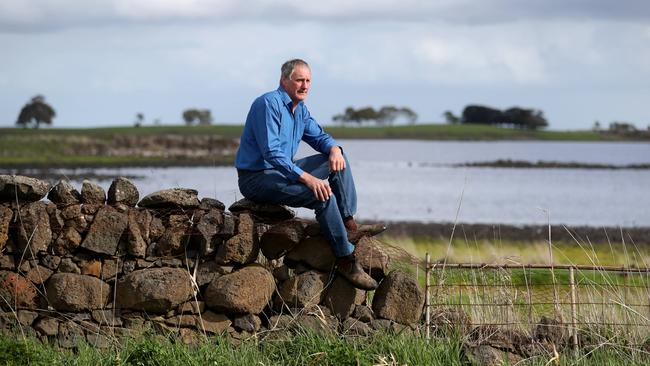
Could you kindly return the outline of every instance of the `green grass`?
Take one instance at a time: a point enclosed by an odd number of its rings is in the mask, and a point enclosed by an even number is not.
[[[244,128],[240,125],[188,126],[169,126],[82,128],[42,128],[37,130],[20,128],[0,128],[0,167],[28,167],[49,166],[72,167],[97,166],[136,166],[229,165],[234,162],[231,154],[224,156],[218,153],[200,157],[190,157],[183,159],[174,157],[131,154],[127,156],[108,156],[107,149],[118,147],[114,138],[128,136],[219,136],[233,140],[237,140]],[[336,138],[345,139],[406,139],[429,140],[520,140],[597,141],[607,140],[618,141],[649,139],[644,135],[629,136],[587,131],[529,131],[470,124],[458,125],[432,124],[420,124],[418,125],[383,127],[348,127],[330,126],[325,129]]]
[[[590,141],[613,140],[634,140],[640,137],[616,134],[595,132],[590,130],[560,131],[545,130],[539,131],[523,130],[473,124],[452,125],[446,124],[418,124],[416,125],[386,126],[352,127],[326,126],[326,131],[337,138],[380,139],[454,140],[555,140]],[[242,125],[184,126],[150,126],[137,128],[131,127],[75,128],[42,128],[37,130],[18,128],[0,128],[0,136],[13,135],[33,135],[37,134],[56,135],[81,135],[104,136],[115,134],[144,135],[167,134],[178,134],[193,135],[213,134],[228,137],[239,137],[242,130]]]
[[[292,339],[272,341],[247,340],[235,347],[222,337],[211,338],[198,345],[188,346],[181,344],[172,338],[149,336],[136,340],[125,340],[108,349],[102,350],[84,344],[75,350],[60,350],[30,338],[22,339],[0,334],[0,365],[90,365],[94,366],[149,365],[231,365],[235,366],[260,365],[338,365],[466,365],[460,338],[433,338],[428,344],[422,337],[382,334],[371,338],[349,339],[303,334],[298,334]],[[592,353],[575,356],[568,350],[560,355],[559,365],[650,365],[650,358],[641,351],[631,348],[606,346],[595,349]],[[548,365],[552,355],[543,355],[527,360],[526,365]]]
[[[452,339],[437,339],[429,344],[422,337],[382,334],[366,339],[325,336],[303,333],[288,339],[268,340],[260,341],[253,339],[247,340],[236,346],[231,345],[224,336],[211,338],[195,346],[186,346],[172,338],[155,337],[150,335],[137,340],[127,339],[104,351],[84,344],[75,351],[66,350],[61,352],[52,346],[42,344],[32,338],[22,339],[0,334],[0,365],[198,365],[380,365],[384,364],[433,365],[461,365],[461,341]]]

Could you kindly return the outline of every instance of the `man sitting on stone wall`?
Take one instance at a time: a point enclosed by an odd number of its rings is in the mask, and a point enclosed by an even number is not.
[[[336,257],[337,271],[358,288],[369,290],[377,288],[377,282],[363,271],[354,254],[354,247],[347,236],[357,234],[359,230],[366,230],[373,234],[383,231],[383,225],[359,227],[353,217],[356,211],[356,191],[348,160],[337,143],[311,116],[304,102],[311,84],[311,72],[308,64],[299,58],[284,63],[281,68],[280,86],[276,90],[263,94],[254,101],[248,114],[236,158],[240,191],[247,198],[256,202],[280,204],[296,207],[306,207],[314,210],[322,231],[328,240]],[[302,139],[319,153],[296,161],[293,160]]]

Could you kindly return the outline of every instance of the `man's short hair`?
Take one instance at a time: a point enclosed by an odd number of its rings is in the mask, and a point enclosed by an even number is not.
[[[303,65],[309,68],[309,66],[307,62],[301,59],[293,59],[288,61],[287,61],[282,65],[281,70],[281,78],[290,80],[291,77],[294,70],[296,66],[301,65]]]

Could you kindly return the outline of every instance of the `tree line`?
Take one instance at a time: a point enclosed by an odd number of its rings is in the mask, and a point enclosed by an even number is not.
[[[517,107],[512,107],[505,110],[501,110],[490,107],[478,105],[469,105],[464,108],[461,117],[456,116],[450,111],[446,111],[442,114],[447,123],[453,124],[464,123],[494,125],[502,127],[509,127],[535,130],[547,127],[548,123],[541,110]]]
[[[542,129],[548,126],[548,122],[544,116],[543,111],[531,108],[513,107],[503,110],[481,105],[467,105],[460,116],[456,116],[450,111],[445,111],[442,115],[447,123],[454,124],[481,124],[533,130]],[[417,121],[418,115],[411,108],[388,105],[375,109],[371,106],[359,108],[347,107],[344,112],[333,116],[333,121],[345,124],[354,124],[361,125],[367,122],[388,127],[398,121],[413,124]],[[21,108],[16,122],[16,126],[38,128],[42,124],[51,125],[57,111],[45,101],[44,95],[35,95]],[[188,108],[183,111],[181,115],[186,125],[211,125],[214,120],[210,109]],[[597,132],[626,133],[634,133],[638,131],[633,123],[616,121],[610,123],[607,130],[601,127],[600,122],[596,121],[591,129]],[[144,113],[138,112],[134,123],[134,127],[140,127],[145,121]],[[160,119],[155,119],[154,124],[160,124]]]
[[[380,125],[391,125],[398,120],[403,120],[410,124],[414,124],[417,120],[417,114],[409,108],[405,107],[400,108],[393,106],[384,106],[377,110],[371,107],[366,107],[355,109],[352,107],[347,107],[342,114],[338,114],[332,117],[333,121],[344,123],[355,123],[359,125],[366,121],[374,122]]]

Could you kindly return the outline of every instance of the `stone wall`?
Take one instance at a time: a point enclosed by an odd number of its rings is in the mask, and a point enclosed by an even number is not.
[[[225,334],[235,341],[249,335],[310,329],[317,332],[365,335],[379,329],[410,331],[416,329],[422,313],[424,294],[412,276],[398,271],[388,273],[390,259],[376,239],[371,237],[356,238],[356,251],[363,268],[381,283],[370,304],[366,293],[353,287],[333,271],[334,256],[317,223],[296,218],[293,212],[281,206],[261,205],[244,200],[234,203],[227,211],[221,202],[212,198],[198,198],[196,190],[176,188],[153,193],[141,199],[137,188],[126,178],[115,178],[106,194],[103,188],[89,181],[84,181],[80,191],[64,180],[52,187],[46,182],[23,176],[0,175],[0,330],[20,329],[63,347],[73,347],[83,341],[102,347],[121,336],[138,336],[146,332],[177,334],[184,341],[190,343],[210,334]]]

